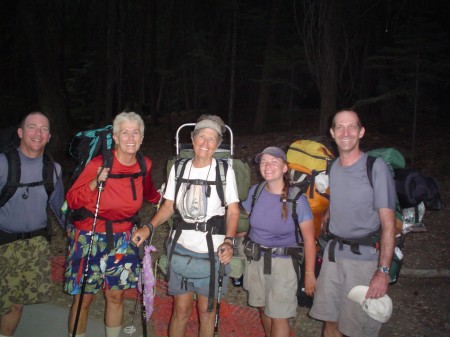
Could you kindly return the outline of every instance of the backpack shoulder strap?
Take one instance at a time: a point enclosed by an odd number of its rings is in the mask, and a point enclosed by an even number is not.
[[[113,143],[113,134],[112,127],[100,131],[99,134],[101,138],[101,147],[102,145],[101,153],[103,156],[103,167],[110,168],[112,168],[113,160],[113,154],[112,149],[114,148]],[[92,148],[91,151],[93,150]]]
[[[142,183],[144,187],[145,185],[145,178],[147,174],[147,167],[144,155],[142,152],[143,151],[138,151],[136,156],[140,167],[142,177]]]
[[[20,181],[21,175],[21,166],[19,154],[15,148],[4,153],[8,162],[8,172],[7,181],[1,192],[0,197],[0,207],[3,207],[6,203],[15,193],[18,187]]]
[[[373,168],[374,164],[377,158],[377,157],[368,155],[370,156],[367,157],[366,167],[367,171],[367,175],[371,186],[373,189],[373,178],[372,180]]]
[[[47,194],[48,196],[48,200],[50,200],[50,197],[53,192],[55,188],[54,183],[54,174],[56,171],[55,163],[52,157],[49,153],[45,151],[43,157],[43,174],[42,172],[44,186]]]
[[[260,183],[259,183],[257,187],[256,187],[252,196],[252,201],[250,210],[249,215],[249,217],[251,213],[256,202],[259,198],[261,194],[267,183],[268,182],[264,181]]]
[[[251,214],[254,206],[259,197],[267,183],[266,181],[261,181],[256,187],[252,196],[252,201],[249,214],[248,213],[248,218],[250,219]],[[251,230],[251,225],[250,220],[249,222],[249,227],[245,236],[247,238],[248,238]]]
[[[300,245],[300,235],[299,222],[297,210],[297,205],[298,201],[302,194],[304,194],[302,190],[300,188],[296,187],[291,187],[289,191],[288,197],[285,201],[289,203],[288,206],[290,209],[294,224],[294,228],[297,244]]]
[[[226,204],[225,199],[226,181],[226,177],[228,168],[228,163],[226,160],[220,159],[216,159],[216,186],[217,192],[221,201],[221,205],[223,208]]]
[[[180,158],[175,160],[174,164],[175,176],[175,192],[173,205],[175,211],[176,209],[177,196],[181,186],[182,180],[186,166],[190,159],[186,158]]]

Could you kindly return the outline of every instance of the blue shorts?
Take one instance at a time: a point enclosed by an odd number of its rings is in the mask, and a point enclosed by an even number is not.
[[[114,233],[114,249],[108,252],[107,245],[106,233],[95,233],[87,273],[87,277],[85,293],[92,294],[97,293],[100,289],[117,290],[123,290],[136,287],[140,270],[140,263],[136,246],[130,242],[131,236],[131,231],[125,232]],[[71,295],[80,294],[86,266],[88,248],[90,243],[91,237],[86,231],[79,230],[74,228],[71,232],[69,238],[68,256],[66,264],[64,290]]]
[[[209,289],[210,277],[190,279],[184,280],[182,275],[175,273],[170,267],[170,275],[168,285],[168,293],[173,296],[178,295],[194,292],[205,297],[209,297]],[[230,264],[227,264],[225,268],[225,274],[223,278],[222,287],[222,296],[226,291],[229,277],[227,276],[230,274],[231,270]],[[218,268],[219,264],[216,262],[215,278],[215,282],[214,297],[217,298],[218,284]],[[189,254],[190,251],[177,243],[177,250],[186,254]],[[167,252],[167,256],[169,256],[170,249],[171,245],[169,243]],[[199,253],[191,252],[195,255],[199,255]],[[216,253],[216,261],[218,260]]]

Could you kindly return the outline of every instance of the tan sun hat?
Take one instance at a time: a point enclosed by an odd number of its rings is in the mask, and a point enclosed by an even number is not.
[[[372,318],[382,323],[387,322],[390,318],[393,310],[393,306],[391,298],[387,295],[376,299],[366,299],[365,297],[367,292],[369,288],[368,286],[358,285],[351,289],[347,296],[347,298],[361,305],[362,309]]]

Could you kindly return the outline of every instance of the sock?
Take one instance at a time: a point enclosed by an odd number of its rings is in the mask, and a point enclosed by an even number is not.
[[[12,337],[14,336],[10,336],[2,335],[0,334],[0,337]]]
[[[106,337],[119,337],[121,330],[121,326],[115,327],[107,327],[106,325]]]

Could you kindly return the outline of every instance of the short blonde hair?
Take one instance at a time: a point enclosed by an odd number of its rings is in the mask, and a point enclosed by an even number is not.
[[[145,127],[143,120],[140,115],[134,112],[120,112],[115,118],[113,122],[113,134],[116,135],[119,133],[121,124],[126,121],[130,122],[134,122],[138,123],[141,135],[141,137],[144,137],[144,133]]]

